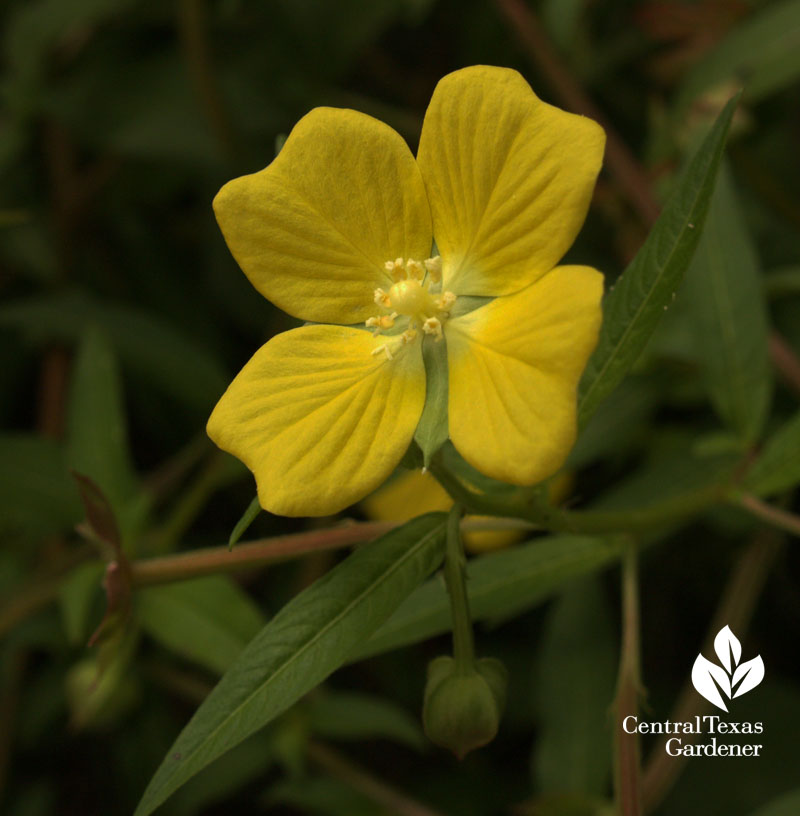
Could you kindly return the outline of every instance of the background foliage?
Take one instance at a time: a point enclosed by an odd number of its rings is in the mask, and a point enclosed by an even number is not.
[[[184,723],[241,651],[299,591],[314,586],[312,625],[326,621],[321,576],[343,557],[332,548],[276,565],[157,584],[138,561],[223,543],[253,497],[253,480],[237,462],[217,452],[203,434],[206,417],[229,380],[261,343],[293,322],[254,292],[229,256],[209,204],[225,180],[264,167],[296,120],[316,104],[353,107],[389,122],[415,147],[424,110],[438,77],[463,65],[483,63],[516,67],[544,99],[573,110],[590,98],[621,141],[622,159],[609,155],[586,226],[568,258],[602,268],[612,283],[640,248],[677,174],[730,95],[745,87],[705,227],[683,285],[664,284],[669,307],[629,376],[598,407],[570,458],[568,507],[636,518],[667,501],[681,511],[649,518],[641,562],[642,670],[647,718],[668,719],[716,612],[767,665],[763,686],[741,700],[735,717],[765,722],[762,758],[693,760],[675,782],[659,789],[659,744],[644,742],[645,800],[653,812],[775,816],[797,812],[796,734],[800,731],[800,665],[794,645],[800,628],[797,493],[800,476],[800,199],[800,1],[702,0],[695,2],[548,0],[272,0],[7,0],[1,12],[0,161],[0,809],[9,815],[131,813]],[[353,628],[348,665],[178,791],[162,809],[168,814],[320,813],[586,814],[602,812],[612,793],[612,704],[620,643],[619,544],[583,533],[539,538],[475,560],[469,567],[479,653],[503,658],[510,671],[509,702],[497,741],[459,763],[424,740],[418,722],[427,660],[448,650],[446,600],[438,578],[416,589],[381,630]],[[333,526],[338,520],[294,521],[260,514],[246,534],[251,540]],[[103,566],[91,540],[134,563],[134,596],[111,574],[102,588]],[[77,534],[84,512],[69,468],[90,475],[105,496]],[[708,491],[733,480],[747,491],[746,501],[705,501]],[[418,544],[404,581],[431,571],[436,556]],[[398,605],[404,594],[395,585],[380,603]],[[624,291],[633,298],[643,278],[637,275]]]

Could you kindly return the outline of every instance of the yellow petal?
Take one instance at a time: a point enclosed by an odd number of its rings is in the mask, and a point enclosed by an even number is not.
[[[532,285],[514,295],[498,298],[481,308],[448,322],[445,327],[449,369],[449,418],[451,439],[462,456],[478,470],[496,479],[519,485],[536,484],[559,469],[574,442],[576,431],[576,392],[579,378],[596,343],[601,320],[602,274],[588,267],[560,266]]]
[[[397,348],[391,361],[383,354],[370,354],[387,338],[375,338],[366,331],[345,327],[318,325],[303,327],[280,334],[263,346],[239,373],[216,406],[208,422],[208,434],[218,446],[240,458],[255,475],[260,503],[267,511],[288,516],[313,516],[333,514],[362,498],[387,478],[408,448],[425,402],[425,379],[420,342]]]
[[[366,115],[346,109],[316,108],[297,123],[277,158],[264,170],[228,182],[214,200],[216,216],[232,254],[257,290],[280,308],[300,319],[320,322],[357,323],[374,314],[373,289],[391,283],[383,264],[398,257],[425,260],[430,254],[432,239],[429,207],[420,174],[408,146],[392,128]]]
[[[418,157],[432,210],[435,240],[443,260],[444,287],[460,295],[500,295],[514,293],[551,270],[571,245],[584,220],[603,155],[605,133],[594,121],[559,110],[539,100],[519,73],[505,68],[477,66],[454,72],[439,81],[424,120]]]

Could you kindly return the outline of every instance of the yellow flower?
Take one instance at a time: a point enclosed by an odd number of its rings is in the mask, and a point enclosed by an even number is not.
[[[586,266],[556,266],[582,226],[602,159],[605,135],[596,123],[542,103],[516,71],[478,65],[450,74],[439,82],[425,116],[417,160],[397,132],[373,118],[351,110],[316,108],[297,123],[277,158],[265,170],[226,183],[214,201],[215,213],[231,252],[257,290],[288,313],[311,324],[275,336],[258,351],[230,385],[209,419],[208,433],[218,446],[240,458],[255,474],[261,506],[273,512],[291,516],[332,514],[363,498],[387,478],[410,445],[425,402],[426,380],[421,341],[447,343],[449,436],[462,457],[485,474],[513,484],[533,485],[558,470],[575,439],[577,381],[595,344],[601,318],[602,275]]]

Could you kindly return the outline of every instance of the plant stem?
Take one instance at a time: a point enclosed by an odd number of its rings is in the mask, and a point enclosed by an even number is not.
[[[615,731],[615,783],[618,812],[623,816],[640,816],[642,811],[640,749],[638,732],[631,734],[624,730],[623,722],[628,716],[637,716],[639,695],[641,689],[640,666],[640,639],[637,543],[630,539],[623,554],[622,567],[622,646],[620,660],[617,693],[614,709],[616,714]]]
[[[800,536],[800,517],[787,511],[775,507],[759,499],[751,494],[743,493],[738,496],[738,504],[746,510],[772,526],[796,536]]]
[[[780,547],[780,536],[772,530],[765,530],[760,533],[740,555],[730,575],[707,633],[702,650],[706,653],[713,653],[713,642],[718,631],[727,624],[741,639],[746,635],[757,602]],[[667,736],[654,747],[646,764],[643,777],[643,800],[646,813],[656,809],[681,773],[686,758],[682,755],[674,757],[667,754],[665,748]],[[669,719],[674,722],[684,722],[704,713],[711,707],[696,691],[691,682],[687,680]],[[684,742],[691,743],[695,735],[683,735]]]
[[[463,508],[456,503],[451,510],[448,520],[444,571],[446,584],[450,600],[453,631],[453,651],[457,671],[468,672],[474,668],[474,640],[466,584],[466,561],[461,537],[460,524]]]
[[[387,532],[397,526],[395,522],[365,522],[345,525],[337,528],[310,531],[239,544],[232,551],[226,546],[198,549],[183,553],[135,561],[131,563],[131,573],[134,586],[143,586],[165,583],[207,575],[253,568],[298,557],[310,553],[339,548],[367,541]]]
[[[390,786],[328,746],[312,740],[307,747],[308,757],[326,771],[366,797],[389,813],[401,816],[442,816],[439,812],[432,809]]]

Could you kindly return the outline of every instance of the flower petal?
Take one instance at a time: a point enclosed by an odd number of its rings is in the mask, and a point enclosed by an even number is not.
[[[602,275],[589,267],[567,266],[557,268],[517,294],[501,298],[445,324],[449,370],[449,418],[451,439],[462,456],[477,469],[491,477],[514,484],[533,485],[551,475],[561,466],[573,444],[576,432],[576,392],[578,381],[597,340],[601,319]]]
[[[346,109],[316,108],[298,122],[276,159],[264,170],[228,182],[213,200],[216,216],[232,254],[256,289],[280,308],[304,321],[356,323],[375,313],[373,289],[390,282],[383,264],[398,257],[424,259],[430,255],[432,237],[429,208],[420,173],[408,146],[392,128],[366,115]]]
[[[564,112],[539,100],[522,77],[514,70],[478,65],[448,75],[439,82],[425,116],[418,157],[430,201],[436,242],[443,261],[444,286],[459,295],[500,295],[514,293],[550,271],[570,247],[585,218],[604,151],[604,130],[590,119]]]
[[[219,447],[240,458],[255,475],[260,503],[268,511],[287,516],[326,515],[335,513],[365,496],[387,478],[407,450],[421,414],[425,396],[425,378],[420,342],[400,347],[391,361],[383,354],[370,354],[385,338],[375,338],[366,331],[345,327],[319,325],[302,327],[277,335],[259,350],[236,377],[215,408],[208,422],[208,434]]]

